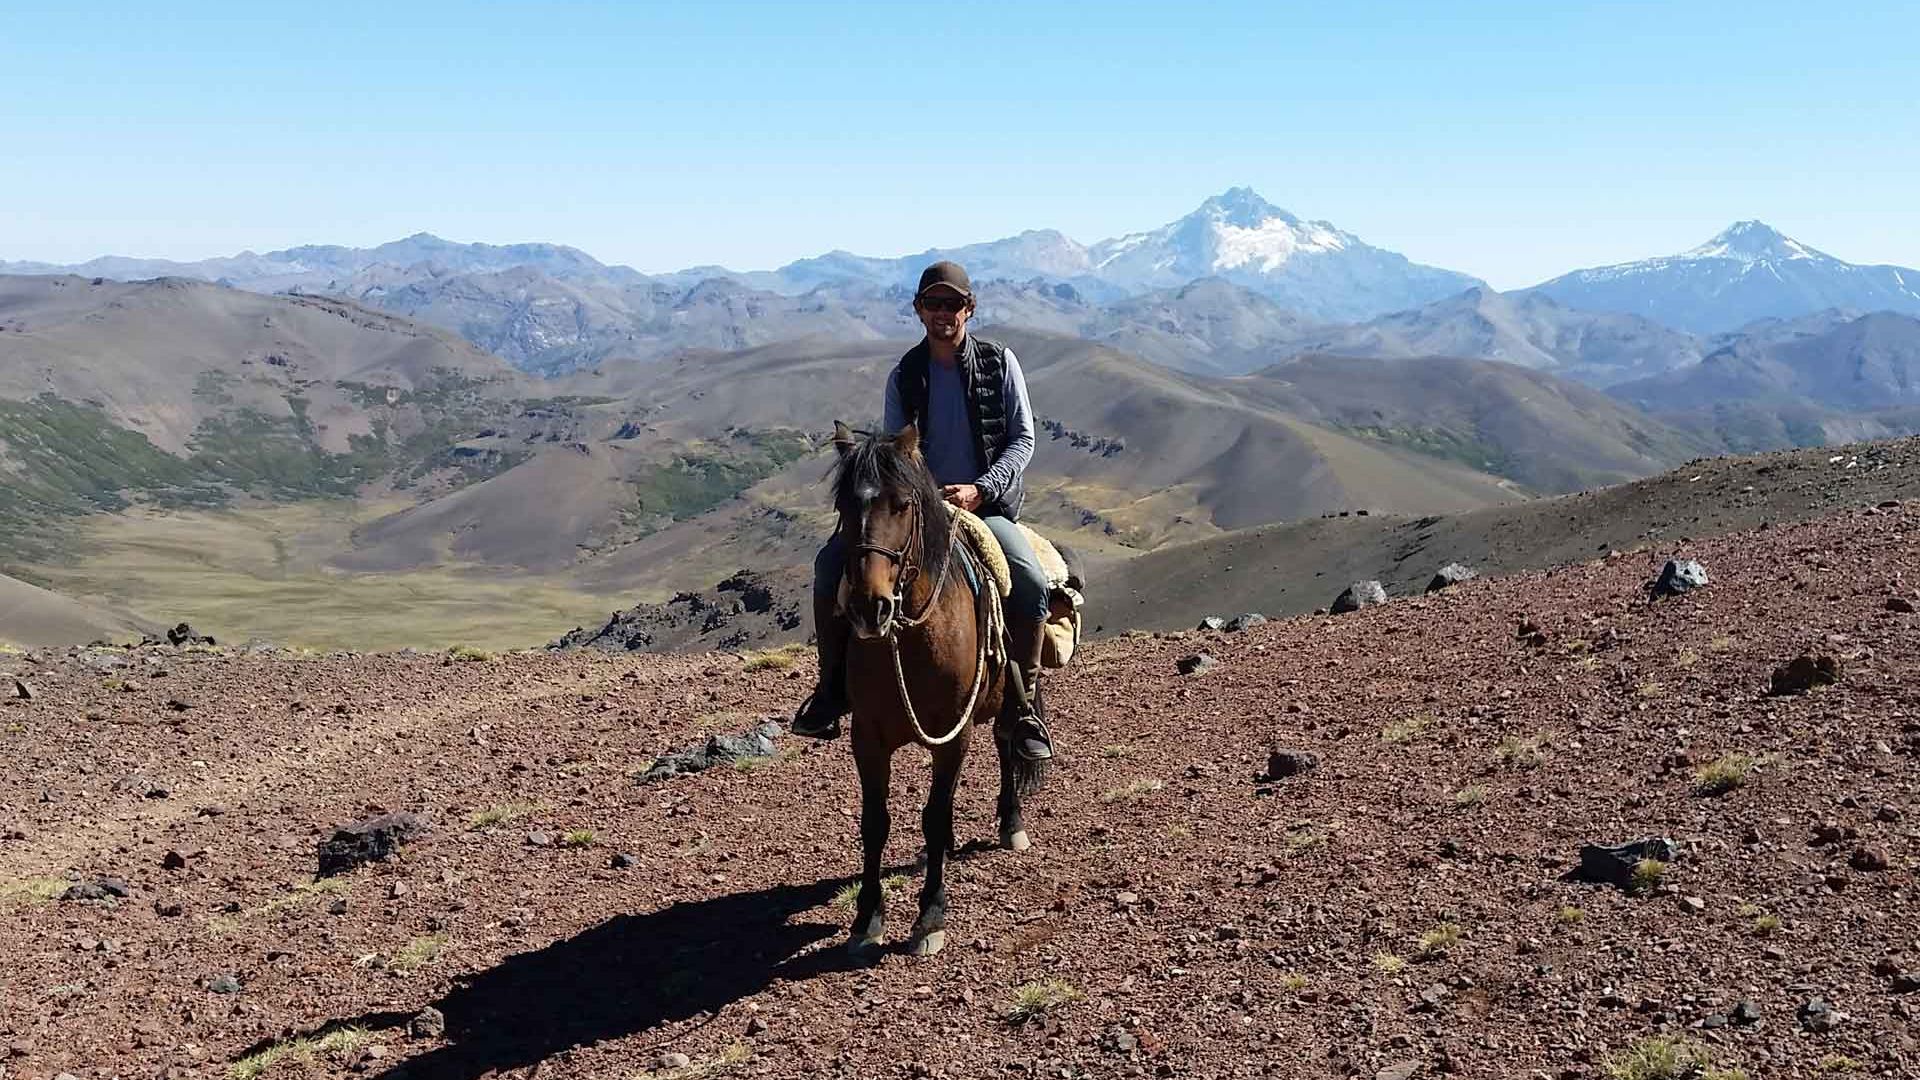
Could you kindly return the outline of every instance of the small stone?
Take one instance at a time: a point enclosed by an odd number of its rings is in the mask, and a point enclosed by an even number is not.
[[[1215,940],[1226,941],[1239,940],[1242,936],[1242,930],[1236,926],[1228,925],[1220,925],[1215,928]]]
[[[1802,1003],[1797,1012],[1798,1018],[1803,1028],[1811,1032],[1820,1033],[1831,1031],[1837,1024],[1839,1016],[1824,999],[1813,997]]]
[[[1177,661],[1176,668],[1182,676],[1203,673],[1217,666],[1219,661],[1203,652],[1190,655]]]
[[[1681,907],[1690,913],[1698,914],[1704,912],[1707,906],[1706,901],[1702,898],[1694,896],[1683,896],[1681,900]]]
[[[1225,624],[1224,629],[1228,633],[1242,632],[1252,627],[1264,624],[1269,620],[1262,614],[1255,612],[1239,614]]]
[[[749,1021],[744,1032],[749,1036],[757,1036],[768,1032],[768,1024],[761,1017],[754,1016]]]
[[[554,841],[552,835],[543,831],[532,831],[526,834],[525,841],[529,846],[540,847],[550,847]]]
[[[172,918],[181,916],[184,910],[183,905],[176,901],[170,901],[156,900],[154,906],[157,915],[166,918]]]
[[[1826,846],[1840,843],[1845,837],[1844,830],[1837,822],[1824,822],[1814,828],[1810,842],[1811,846]]]
[[[1271,750],[1265,780],[1276,781],[1301,775],[1317,769],[1319,760],[1316,754],[1303,750]]]
[[[348,913],[348,904],[346,900],[341,898],[337,898],[330,902],[327,910],[330,915],[337,916],[342,916]]]
[[[656,1064],[659,1069],[666,1070],[684,1069],[690,1066],[691,1060],[687,1055],[677,1052],[663,1052],[656,1060]]]
[[[242,984],[236,977],[230,974],[221,974],[214,977],[208,982],[207,989],[215,994],[228,995],[240,993],[242,989]]]
[[[162,869],[174,871],[186,869],[187,860],[178,850],[169,850],[162,858]]]
[[[1867,846],[1855,849],[1850,858],[1849,863],[1854,869],[1864,872],[1880,872],[1888,869],[1889,861],[1887,853],[1883,849]]]
[[[1202,619],[1195,629],[1201,631],[1223,631],[1228,621],[1224,618],[1216,615],[1209,615]]]
[[[386,860],[402,846],[428,830],[425,820],[414,814],[401,812],[379,815],[338,828],[318,849],[319,874],[325,878],[369,862]]]
[[[1898,613],[1911,614],[1915,612],[1915,606],[1913,602],[1903,597],[1895,596],[1888,599],[1885,606],[1888,611]]]
[[[1757,1004],[1750,1000],[1740,1000],[1729,1014],[1729,1019],[1736,1025],[1746,1027],[1758,1024],[1763,1018],[1762,1010]]]
[[[444,1014],[436,1008],[429,1007],[422,1010],[411,1019],[408,1029],[412,1037],[420,1039],[435,1039],[443,1036],[446,1028],[446,1020]]]
[[[37,695],[31,685],[15,676],[12,680],[14,697],[19,700],[32,701]]]
[[[1135,906],[1140,903],[1140,898],[1135,892],[1122,892],[1116,895],[1115,900],[1116,905],[1123,908],[1127,908]]]
[[[1904,994],[1920,991],[1920,973],[1908,972],[1900,972],[1893,976],[1890,986],[1891,992]]]
[[[390,899],[399,899],[408,895],[410,891],[408,886],[403,882],[396,881],[392,883],[388,890]]]
[[[621,852],[613,855],[610,861],[612,869],[630,869],[638,865],[638,860],[636,856],[629,853]]]
[[[1417,1075],[1420,1069],[1420,1063],[1416,1061],[1405,1061],[1390,1065],[1378,1071],[1375,1075],[1375,1080],[1410,1080]]]

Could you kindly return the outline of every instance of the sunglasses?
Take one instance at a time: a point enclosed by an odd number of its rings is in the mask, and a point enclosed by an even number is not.
[[[924,310],[937,313],[957,313],[965,309],[970,305],[970,301],[959,297],[935,297],[930,296],[921,298],[920,305]]]

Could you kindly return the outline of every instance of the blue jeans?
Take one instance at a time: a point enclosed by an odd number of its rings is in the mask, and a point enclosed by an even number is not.
[[[1024,534],[1014,522],[999,516],[987,516],[982,519],[999,542],[1010,566],[1012,582],[1011,595],[1005,603],[1005,613],[1009,624],[1023,620],[1033,623],[1043,621],[1048,613],[1047,580]],[[829,600],[834,595],[844,571],[844,545],[837,531],[817,555],[814,564],[814,591],[817,599]]]

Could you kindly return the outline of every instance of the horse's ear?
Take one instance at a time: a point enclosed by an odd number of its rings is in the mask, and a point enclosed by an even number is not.
[[[834,426],[833,446],[840,457],[844,457],[854,449],[855,443],[855,437],[853,431],[840,421],[836,420]]]
[[[894,440],[896,449],[903,455],[912,456],[918,454],[921,437],[916,424],[909,424],[896,435]]]

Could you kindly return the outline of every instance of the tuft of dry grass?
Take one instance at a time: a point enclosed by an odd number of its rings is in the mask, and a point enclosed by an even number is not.
[[[1404,970],[1407,964],[1406,959],[1390,952],[1382,951],[1374,954],[1371,959],[1371,963],[1374,969],[1385,974],[1396,974]]]
[[[1636,892],[1651,891],[1659,885],[1667,868],[1667,863],[1659,859],[1645,858],[1636,863],[1631,873],[1630,882],[1630,890]]]
[[[1547,742],[1546,736],[1525,737],[1511,736],[1502,739],[1495,749],[1496,760],[1504,767],[1522,770],[1531,770],[1545,763],[1544,747]]]
[[[526,802],[517,802],[500,804],[477,811],[468,816],[469,824],[475,828],[483,828],[506,823],[537,813],[545,809],[541,804]]]
[[[1463,935],[1461,928],[1456,924],[1449,922],[1443,922],[1426,931],[1418,941],[1418,956],[1429,959],[1444,956],[1459,943]]]
[[[1408,742],[1418,737],[1430,728],[1434,721],[1431,716],[1420,716],[1391,723],[1382,728],[1380,738],[1385,742],[1391,744],[1400,744]]]
[[[559,843],[561,847],[580,849],[592,846],[597,838],[594,830],[587,828],[582,828],[569,831],[560,838]]]
[[[1100,799],[1103,803],[1135,802],[1163,789],[1165,784],[1157,779],[1139,778],[1122,787],[1109,790],[1101,794]]]
[[[387,966],[394,971],[410,972],[432,962],[441,956],[449,940],[445,932],[413,938],[392,957]]]
[[[1576,925],[1584,921],[1586,914],[1581,908],[1569,905],[1561,907],[1556,913],[1556,920],[1563,925]]]
[[[1080,999],[1082,994],[1068,982],[1058,979],[1025,983],[1013,991],[1011,1002],[1002,1015],[1009,1023],[1021,1024],[1038,1019],[1067,1004]]]
[[[341,1027],[313,1036],[305,1036],[279,1041],[232,1063],[226,1072],[230,1080],[256,1080],[279,1062],[291,1061],[310,1066],[319,1065],[322,1055],[343,1056],[371,1042],[372,1036],[368,1030],[358,1027]]]
[[[450,647],[446,654],[450,661],[461,662],[481,662],[492,661],[496,654],[480,648],[463,644]]]
[[[1466,809],[1481,805],[1485,801],[1487,794],[1487,788],[1483,785],[1476,784],[1464,787],[1455,792],[1452,798],[1453,803],[1457,808]]]
[[[1744,753],[1728,752],[1696,772],[1695,789],[1700,795],[1713,796],[1728,793],[1745,785],[1752,770],[1759,762],[1757,758]]]

